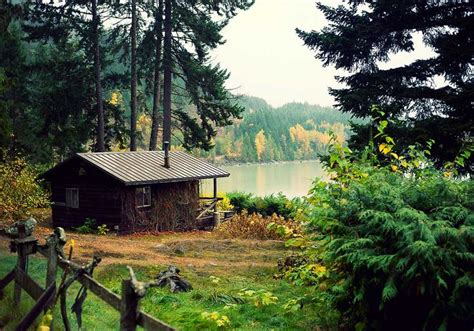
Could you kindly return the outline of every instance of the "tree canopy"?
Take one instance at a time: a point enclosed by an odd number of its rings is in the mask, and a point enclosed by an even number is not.
[[[253,4],[253,0],[185,1],[168,0],[120,2],[96,0],[92,1],[78,0],[59,2],[32,1],[16,3],[2,0],[0,28],[0,104],[1,148],[13,153],[22,152],[35,162],[48,163],[57,161],[73,153],[88,150],[100,151],[123,148],[129,140],[132,151],[143,139],[135,129],[137,120],[152,108],[153,126],[149,148],[156,149],[157,139],[170,140],[170,134],[181,136],[181,143],[186,149],[201,148],[208,150],[213,147],[212,138],[217,134],[217,127],[230,124],[243,110],[224,85],[229,73],[218,64],[210,62],[209,52],[223,42],[221,31],[230,19]],[[166,78],[162,89],[162,75]],[[130,125],[125,124],[130,117]]]
[[[474,77],[472,73],[474,46],[473,30],[474,22],[474,8],[471,3],[451,1],[443,2],[410,0],[406,1],[386,1],[356,2],[333,7],[318,2],[317,7],[330,23],[319,31],[304,31],[297,29],[297,33],[304,42],[326,66],[331,65],[347,71],[348,75],[336,77],[338,82],[343,83],[345,87],[330,89],[339,109],[359,117],[369,116],[372,104],[380,105],[388,118],[397,122],[390,129],[390,134],[398,139],[402,149],[412,143],[433,139],[437,142],[432,151],[433,158],[440,163],[444,160],[453,160],[458,153],[472,144],[474,85]],[[381,64],[388,62],[394,54],[414,51],[417,36],[435,53],[431,57],[413,60],[410,64],[387,68]],[[354,125],[355,134],[352,140],[352,146],[363,146],[370,138],[370,125]],[[471,162],[466,168],[473,167]]]

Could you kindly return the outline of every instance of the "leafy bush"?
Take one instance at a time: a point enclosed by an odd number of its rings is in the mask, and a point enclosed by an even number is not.
[[[80,226],[73,229],[80,233],[85,234],[92,234],[96,233],[96,220],[91,218],[86,218],[83,224]]]
[[[300,227],[299,223],[290,220],[286,220],[282,217],[278,216],[274,214],[268,217],[264,217],[259,214],[253,214],[249,215],[245,209],[242,213],[234,215],[231,219],[218,225],[218,227],[213,231],[221,237],[228,238],[258,239],[262,240],[271,239],[284,239],[294,235],[298,235],[300,231]],[[280,226],[284,227],[283,230]]]
[[[84,223],[80,226],[76,228],[72,228],[75,230],[80,233],[84,234],[88,234],[107,235],[107,233],[111,230],[106,226],[108,225],[104,224],[97,226],[97,223],[95,219],[91,218],[86,218]]]
[[[223,199],[219,201],[218,202],[217,206],[219,210],[221,210],[225,211],[234,209],[234,207],[231,203],[229,197],[225,194],[226,193],[218,192],[218,197]]]
[[[253,201],[254,197],[251,193],[237,192],[231,192],[226,194],[229,199],[231,204],[234,206],[234,210],[239,213],[245,210],[250,211],[248,212],[253,213],[255,210],[255,205]]]
[[[307,250],[308,261],[287,270],[294,279],[309,279],[327,292],[344,317],[343,324],[356,329],[399,329],[426,330],[437,329],[470,330],[474,324],[474,271],[474,186],[472,180],[455,180],[451,175],[435,170],[425,156],[429,153],[429,147],[421,152],[418,146],[411,146],[404,157],[391,152],[395,142],[382,132],[387,124],[385,120],[379,127],[379,135],[384,141],[375,149],[387,157],[386,162],[378,163],[371,156],[376,146],[368,146],[361,159],[354,158],[350,150],[336,143],[331,146],[327,167],[333,174],[333,183],[316,182],[308,199],[311,205],[308,229],[314,241]],[[311,264],[318,266],[319,271],[310,269]]]
[[[262,197],[256,197],[249,193],[237,192],[226,193],[231,204],[236,212],[240,213],[244,210],[247,210],[249,214],[258,213],[264,216],[269,216],[276,214],[285,218],[286,219],[295,218],[304,205],[304,200],[300,198],[289,199],[281,193],[274,195],[274,194]]]
[[[22,158],[9,159],[0,164],[0,224],[6,225],[23,218],[30,216],[30,211],[34,208],[39,208],[49,206],[49,196],[36,179],[38,173],[35,168],[30,165]]]
[[[311,227],[324,247],[323,260],[331,274],[327,281],[340,309],[349,316],[351,325],[359,323],[368,328],[404,328],[409,324],[412,329],[447,327],[451,329],[463,329],[473,325],[474,298],[474,280],[472,267],[474,263],[474,194],[473,181],[458,182],[438,176],[414,179],[384,170],[373,170],[365,180],[349,182],[343,189],[336,184],[317,184],[313,191],[313,196],[319,203],[314,206]]]

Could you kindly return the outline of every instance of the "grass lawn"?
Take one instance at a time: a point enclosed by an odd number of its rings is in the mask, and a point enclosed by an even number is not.
[[[226,315],[230,323],[224,328],[242,330],[309,330],[327,326],[328,312],[310,300],[302,300],[306,303],[294,310],[284,309],[285,304],[292,299],[299,300],[306,295],[311,296],[311,288],[296,287],[283,280],[273,280],[277,258],[285,254],[284,243],[277,241],[233,240],[223,240],[208,232],[173,233],[156,236],[147,235],[117,236],[113,235],[103,236],[68,234],[69,239],[75,239],[77,248],[72,259],[80,263],[87,263],[94,253],[101,255],[103,260],[94,273],[95,278],[115,293],[120,294],[121,280],[129,277],[126,265],[132,266],[140,280],[149,280],[172,263],[181,269],[181,274],[194,286],[191,292],[174,294],[164,288],[151,288],[141,302],[142,310],[181,330],[212,329],[219,329],[215,321],[210,318],[203,317],[203,313],[215,313],[219,320]],[[119,314],[89,292],[83,310],[83,327],[87,330],[113,330],[119,327]],[[0,329],[11,330],[34,302],[24,293],[21,308],[13,309],[11,299],[13,285],[8,286],[5,297],[0,302]],[[7,251],[8,241],[0,238],[0,278],[15,266],[16,257]],[[31,257],[28,273],[44,285],[46,261],[39,257]],[[79,288],[79,284],[75,283],[67,294],[71,305]],[[58,304],[55,310],[55,322],[58,330],[62,329],[61,319]],[[50,229],[38,228],[37,238],[49,233]],[[73,329],[77,329],[74,314],[69,314]],[[242,294],[243,290],[260,291],[267,294],[256,294],[249,292]],[[260,304],[262,299],[272,303],[266,305]]]

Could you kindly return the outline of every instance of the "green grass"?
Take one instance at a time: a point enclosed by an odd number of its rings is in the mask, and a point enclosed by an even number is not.
[[[239,330],[306,330],[313,329],[318,325],[324,327],[326,312],[324,308],[309,300],[297,311],[286,313],[282,306],[290,299],[312,296],[311,289],[306,287],[296,287],[282,280],[274,280],[272,277],[275,270],[271,268],[255,267],[238,270],[225,270],[210,266],[198,270],[191,267],[182,271],[182,275],[191,282],[194,288],[191,292],[172,294],[168,289],[156,288],[149,289],[146,296],[141,302],[142,310],[181,330],[212,329],[219,329],[215,322],[204,319],[201,314],[205,312],[217,312],[228,317],[230,321],[228,328]],[[83,308],[83,330],[113,330],[118,328],[120,314],[89,292]],[[23,294],[21,307],[12,310],[12,284],[10,284],[0,305],[0,330],[2,325],[7,330],[11,330],[29,308],[33,306],[33,301]],[[129,277],[126,265],[116,265],[99,266],[94,274],[95,278],[115,293],[120,294],[121,280]],[[258,307],[249,299],[229,307],[225,304],[234,301],[243,288],[255,290],[265,289],[278,298],[277,303]],[[44,285],[45,269],[45,260],[40,258],[30,258],[29,274]],[[145,267],[133,266],[139,280],[150,280],[166,266],[155,266]],[[15,257],[2,255],[0,259],[0,278],[15,266]],[[68,292],[68,305],[71,305],[79,288],[79,284],[75,283]],[[57,330],[63,329],[58,304],[54,313],[55,326]],[[74,314],[69,314],[73,330],[77,328]],[[210,276],[216,276],[220,279],[217,284],[212,282]]]

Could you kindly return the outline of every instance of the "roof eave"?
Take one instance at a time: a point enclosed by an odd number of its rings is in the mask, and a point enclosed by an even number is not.
[[[225,178],[231,176],[229,175],[231,174],[227,173],[226,174],[211,176],[188,177],[187,177],[164,180],[158,180],[142,181],[128,182],[124,182],[125,186],[133,186],[148,185],[159,184],[174,183],[198,180],[217,178]]]

